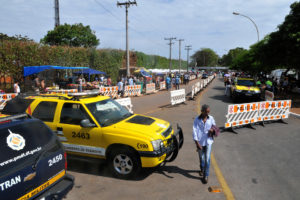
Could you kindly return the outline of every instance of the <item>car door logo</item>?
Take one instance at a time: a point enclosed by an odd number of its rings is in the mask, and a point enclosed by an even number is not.
[[[22,150],[25,146],[25,140],[21,135],[11,132],[8,128],[9,133],[10,133],[8,137],[7,138],[7,145],[12,149],[17,151]]]

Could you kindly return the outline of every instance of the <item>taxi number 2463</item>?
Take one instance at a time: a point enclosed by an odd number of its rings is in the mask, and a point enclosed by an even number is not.
[[[89,139],[90,139],[90,134],[89,133],[77,132],[79,133],[73,132],[72,133],[72,137],[74,138]]]
[[[49,167],[50,167],[56,163],[57,163],[63,159],[63,158],[62,154],[60,154],[56,156],[49,160],[48,161]]]

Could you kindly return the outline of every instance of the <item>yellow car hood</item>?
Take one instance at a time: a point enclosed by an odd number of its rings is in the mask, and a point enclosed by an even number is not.
[[[162,139],[163,136],[160,134],[162,133],[168,129],[170,125],[169,122],[162,120],[157,118],[140,115],[135,114],[131,117],[118,123],[113,125],[116,129],[122,129],[127,131],[131,133],[132,134],[141,134],[152,138],[153,139]]]
[[[241,86],[237,85],[236,88],[238,90],[242,90],[249,91],[247,90],[254,91],[260,91],[260,89],[256,86],[249,87],[247,86]]]

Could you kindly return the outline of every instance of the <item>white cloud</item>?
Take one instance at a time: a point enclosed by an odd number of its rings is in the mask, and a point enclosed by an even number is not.
[[[223,54],[231,48],[240,47],[247,48],[257,40],[256,31],[253,25],[249,20],[240,16],[231,15],[233,11],[239,12],[252,18],[256,23],[259,29],[260,34],[260,38],[275,30],[278,25],[283,22],[284,18],[289,12],[289,7],[295,0],[253,0],[249,1],[239,0],[212,0],[208,1],[190,0],[137,0],[138,6],[132,6],[129,8],[130,44],[130,49],[138,50],[150,54],[157,54],[168,57],[169,49],[164,38],[172,36],[185,39],[183,46],[189,44],[193,45],[193,50],[197,50],[203,47],[208,47],[213,49],[219,54]],[[81,22],[85,25],[90,25],[100,39],[100,48],[112,48],[125,49],[125,7],[120,8],[116,6],[117,1],[107,0],[60,0],[60,14],[61,24],[66,23],[77,23]],[[1,32],[11,35],[19,34],[26,35],[38,42],[49,30],[54,28],[54,2],[51,0],[47,1],[33,0],[29,1],[21,0],[0,0],[1,5],[0,10],[0,22]],[[176,42],[173,48],[173,58],[178,58],[178,42]],[[186,58],[185,52],[182,47],[183,56],[181,57]]]

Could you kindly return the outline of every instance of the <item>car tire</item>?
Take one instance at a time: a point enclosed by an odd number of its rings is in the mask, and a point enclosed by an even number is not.
[[[114,177],[122,179],[134,179],[141,169],[141,163],[139,158],[134,151],[127,148],[119,148],[114,150],[110,153],[109,162],[109,167]]]

